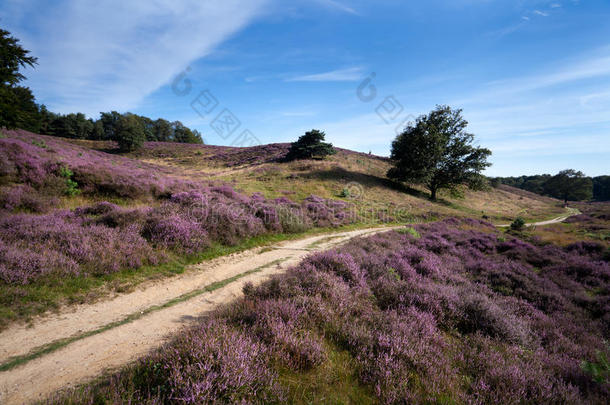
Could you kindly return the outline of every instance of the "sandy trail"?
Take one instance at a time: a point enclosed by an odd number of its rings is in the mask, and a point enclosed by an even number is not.
[[[526,227],[538,226],[542,226],[554,224],[563,222],[570,217],[580,214],[579,210],[571,208],[567,208],[567,213],[563,215],[553,219],[539,222],[525,224]],[[501,225],[495,225],[498,227],[510,227],[510,224],[503,224]]]
[[[0,404],[21,404],[42,399],[59,389],[82,383],[110,369],[114,369],[133,361],[165,342],[171,335],[206,312],[239,296],[245,282],[260,283],[270,276],[298,263],[302,258],[313,251],[325,250],[345,242],[355,237],[386,231],[393,228],[373,228],[319,235],[298,240],[284,242],[271,246],[272,250],[259,248],[205,262],[191,267],[185,274],[164,280],[145,283],[135,291],[101,302],[71,307],[60,313],[38,318],[32,327],[16,325],[0,333],[0,364],[12,357],[28,354],[48,344],[102,328],[111,323],[121,321],[134,314],[145,313],[142,317],[87,337],[76,340],[64,347],[41,356],[10,370],[0,372]],[[171,300],[204,288],[209,285],[246,273],[250,273],[212,292],[205,292],[165,308],[147,312],[152,307],[164,304]]]

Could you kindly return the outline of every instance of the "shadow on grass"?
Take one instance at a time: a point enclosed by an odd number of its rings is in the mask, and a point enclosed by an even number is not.
[[[422,199],[430,201],[429,194],[425,192],[412,188],[402,183],[386,178],[359,172],[350,171],[340,167],[335,167],[325,170],[315,170],[301,177],[326,181],[339,180],[349,182],[356,182],[364,186],[372,187],[373,186],[381,186]],[[440,199],[435,202],[447,205],[452,205],[448,202]]]

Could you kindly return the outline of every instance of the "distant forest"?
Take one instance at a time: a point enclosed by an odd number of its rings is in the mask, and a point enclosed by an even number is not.
[[[492,178],[492,184],[496,185],[503,184],[529,191],[542,195],[554,196],[552,190],[549,189],[549,182],[554,176],[547,174],[542,175],[511,177],[500,177]],[[610,201],[610,176],[604,175],[605,176],[589,177],[591,190],[592,199],[596,201]]]
[[[12,129],[19,128],[36,133],[78,139],[101,140],[113,140],[118,142],[120,147],[125,150],[132,150],[140,146],[145,141],[156,141],[190,143],[204,143],[200,133],[185,126],[179,121],[170,122],[161,118],[154,120],[147,117],[129,113],[121,114],[115,111],[101,112],[98,119],[87,118],[83,113],[58,114],[49,111],[45,105],[38,104],[31,90],[27,87],[19,85],[26,77],[18,71],[24,67],[34,67],[37,63],[37,58],[29,55],[29,51],[22,48],[18,40],[5,30],[0,29],[0,47],[3,51],[0,55],[0,128]]]
[[[130,116],[138,122],[139,126],[143,129],[146,141],[155,141],[203,144],[203,140],[200,133],[185,126],[179,121],[171,122],[161,118],[154,120],[147,117],[129,113],[121,114],[115,111],[107,112],[101,112],[99,119],[94,120],[86,117],[83,113],[57,114],[50,111],[42,104],[37,108],[38,112],[33,110],[31,118],[22,123],[22,129],[41,134],[77,139],[100,140],[117,140],[116,128],[119,121],[123,116]]]

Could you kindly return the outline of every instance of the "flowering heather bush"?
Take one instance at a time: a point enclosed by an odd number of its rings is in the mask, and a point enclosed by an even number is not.
[[[69,394],[75,402],[88,402],[94,398],[144,400],[152,398],[160,402],[255,402],[279,400],[284,388],[271,370],[288,368],[296,372],[316,368],[328,359],[327,352],[334,347],[349,351],[356,366],[356,375],[383,404],[424,403],[520,404],[525,403],[580,403],[605,404],[610,394],[610,386],[587,366],[599,361],[599,353],[607,349],[604,341],[610,337],[610,267],[600,259],[596,248],[584,245],[565,249],[532,245],[515,239],[505,242],[486,224],[450,220],[417,226],[420,239],[408,233],[390,232],[354,240],[339,249],[307,257],[301,264],[259,286],[246,285],[244,298],[218,310],[165,348],[141,361],[135,368],[111,377],[110,383]],[[541,257],[536,267],[529,262],[536,254]],[[510,254],[518,249],[524,256]]]
[[[160,246],[188,253],[192,253],[200,251],[209,245],[208,235],[201,227],[185,218],[175,214],[166,216],[162,215],[153,215],[147,219],[142,231],[143,236],[150,241],[156,246]]]
[[[23,184],[12,187],[6,187],[0,190],[0,212],[3,210],[9,211],[20,210],[28,211],[38,213],[43,213],[48,211],[58,203],[58,198],[51,196],[45,195],[28,185]]]
[[[304,206],[311,203],[296,204],[287,199],[266,200],[259,195],[248,197],[238,193],[228,186],[222,186],[173,194],[168,200],[154,207],[124,208],[108,202],[103,202],[69,211],[58,211],[42,216],[27,214],[12,214],[0,215],[0,240],[8,253],[0,257],[4,282],[14,284],[29,283],[49,273],[59,273],[75,275],[108,274],[127,268],[137,268],[145,264],[157,263],[165,258],[164,250],[189,254],[200,252],[213,241],[233,245],[244,239],[272,232],[293,232],[305,230],[316,224],[338,226],[353,222],[351,214],[340,215],[349,206],[316,197],[310,199],[324,209],[323,220],[318,217],[318,211],[312,211]],[[28,263],[32,271],[28,274],[28,268],[24,263]],[[18,257],[27,258],[18,262]]]
[[[119,230],[100,225],[87,223],[85,219],[69,211],[59,211],[42,216],[21,214],[0,218],[0,240],[14,253],[4,255],[0,260],[0,265],[4,266],[3,277],[4,282],[25,284],[47,273],[62,273],[67,275],[80,273],[91,274],[105,274],[118,271],[123,268],[137,268],[146,263],[158,263],[159,257],[140,235],[137,227],[132,225]],[[10,259],[19,256],[26,258],[31,255],[31,263],[38,263],[30,271],[26,265],[15,266],[15,260]]]

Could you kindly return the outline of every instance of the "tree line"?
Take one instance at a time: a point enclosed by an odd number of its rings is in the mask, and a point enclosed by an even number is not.
[[[499,177],[491,178],[492,185],[496,186],[503,184],[539,194],[567,200],[578,201],[588,200],[603,201],[610,201],[610,176],[587,177],[581,172],[570,169],[564,170],[553,176],[549,174],[513,177]]]
[[[129,113],[121,114],[115,111],[101,113],[98,119],[88,118],[82,113],[59,114],[49,111],[45,105],[39,105],[30,89],[19,84],[26,78],[19,71],[24,67],[35,67],[38,59],[30,55],[8,31],[0,29],[0,128],[14,129],[18,128],[41,134],[78,139],[101,140],[112,140],[117,142],[122,150],[135,150],[145,141],[155,141],[203,144],[202,135],[196,130],[188,128],[179,121],[171,122],[161,118],[154,120],[147,117]]]

